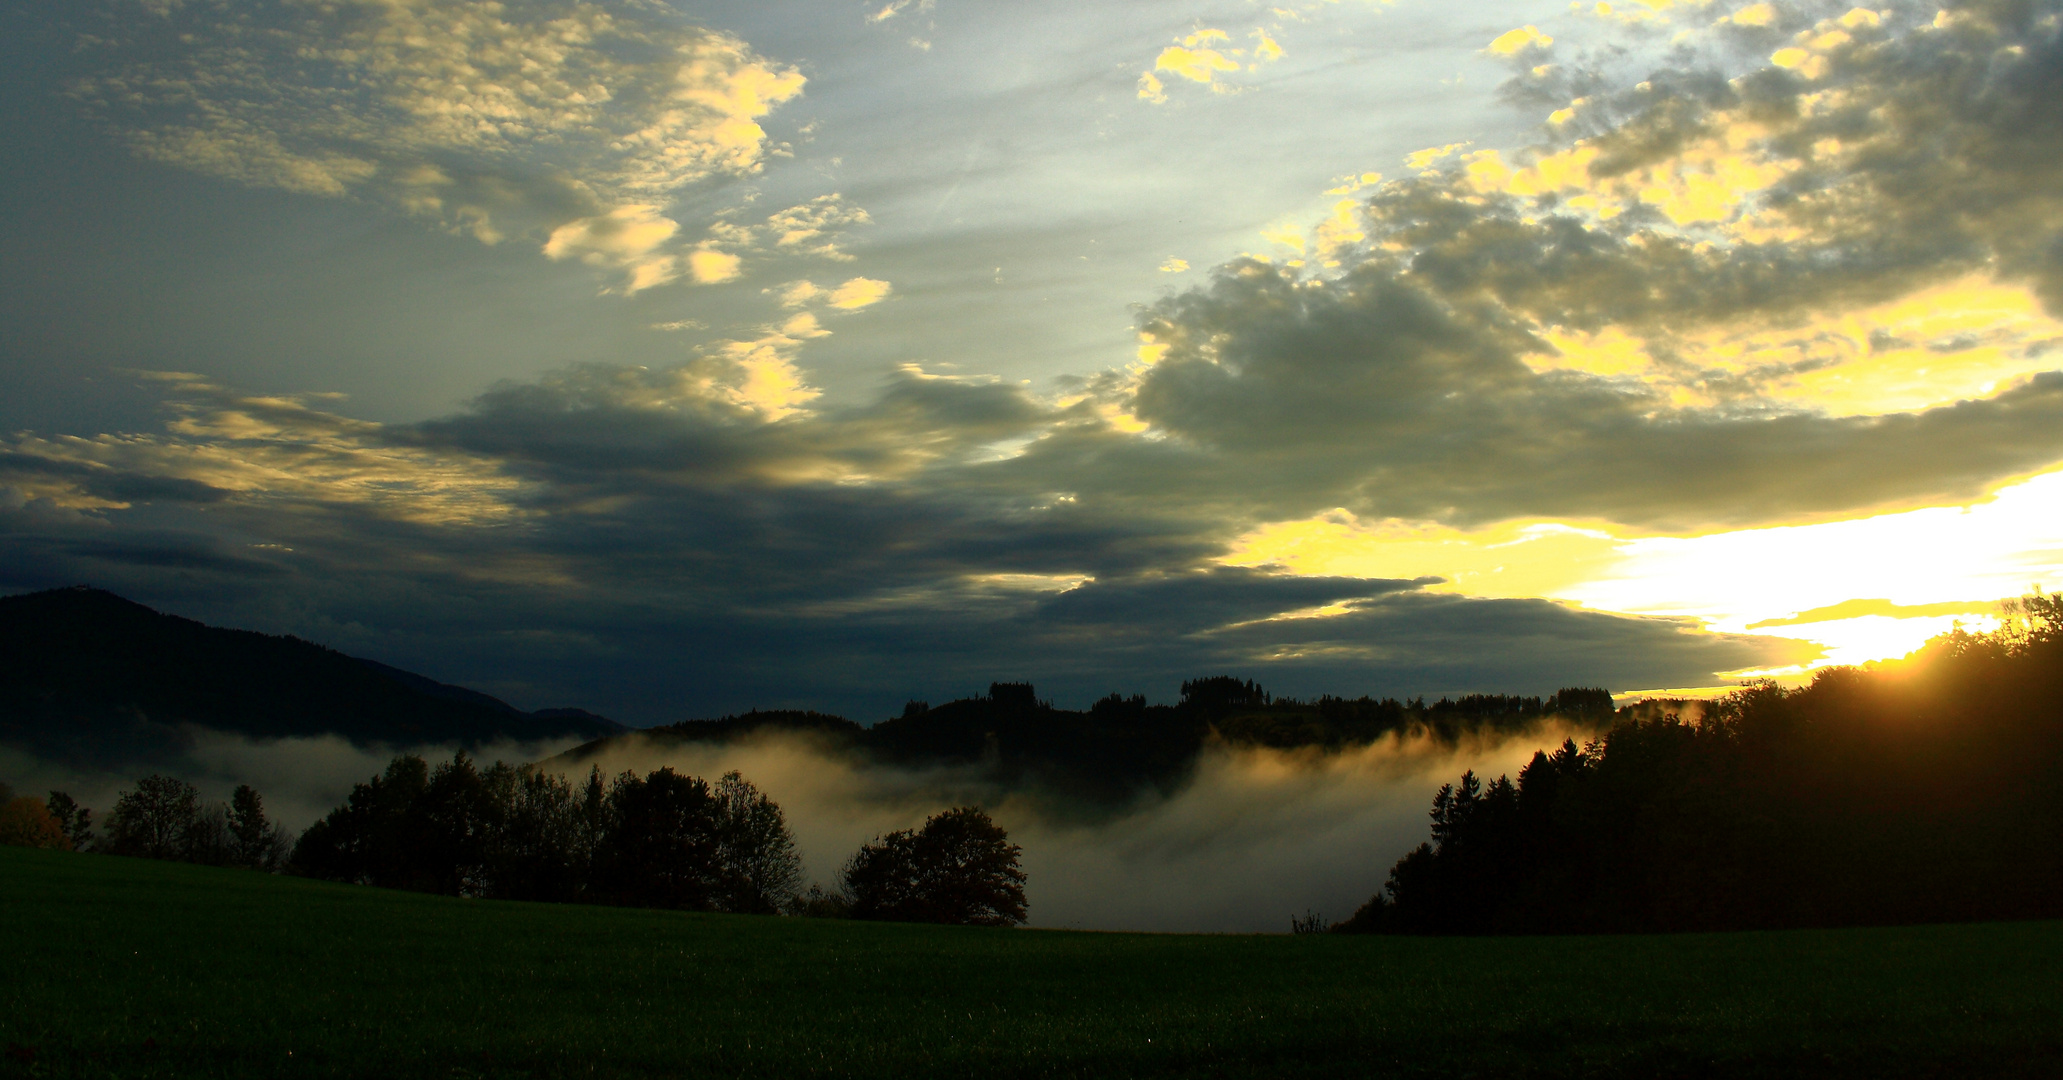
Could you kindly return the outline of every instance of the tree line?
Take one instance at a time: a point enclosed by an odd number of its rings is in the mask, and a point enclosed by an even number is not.
[[[841,717],[802,711],[757,711],[711,720],[687,721],[640,731],[640,741],[725,742],[762,730],[799,731],[864,758],[901,764],[962,763],[979,766],[989,779],[1006,787],[1026,786],[1112,809],[1126,806],[1145,789],[1171,795],[1187,781],[1203,749],[1214,742],[1284,748],[1361,746],[1394,735],[1455,742],[1471,734],[1520,735],[1553,716],[1571,727],[1603,729],[1614,715],[1611,695],[1602,688],[1566,688],[1546,697],[1474,694],[1439,700],[1325,696],[1308,699],[1272,695],[1252,680],[1216,676],[1183,681],[1176,704],[1150,704],[1143,695],[1112,693],[1080,711],[1056,709],[1027,682],[996,682],[985,693],[940,704],[911,700],[898,715],[867,727]],[[572,753],[592,752],[595,743]]]
[[[419,755],[396,756],[382,773],[354,786],[348,800],[293,839],[264,816],[262,798],[249,786],[239,787],[228,804],[205,803],[191,784],[153,775],[119,797],[101,835],[95,833],[91,813],[62,792],[20,799],[0,787],[0,843],[242,867],[342,882],[467,897],[597,904],[745,914],[778,914],[1000,926],[1020,925],[1027,916],[1020,848],[978,807],[957,807],[933,816],[919,829],[892,832],[863,845],[840,870],[835,888],[803,887],[801,862],[780,806],[734,770],[712,783],[664,767],[642,776],[629,772],[605,780],[597,767],[579,785],[544,770],[501,763],[481,769],[461,751],[433,768]]]
[[[260,794],[248,784],[237,787],[228,803],[204,801],[191,783],[154,774],[139,781],[134,789],[121,793],[104,824],[105,833],[96,832],[92,812],[61,791],[51,791],[47,799],[30,796],[16,797],[6,784],[0,784],[0,844],[130,856],[272,871],[285,870],[293,840],[286,830],[267,819]]]
[[[1631,711],[1595,741],[1537,753],[1516,778],[1464,775],[1432,799],[1430,839],[1395,863],[1382,890],[1335,931],[1399,933],[1497,933],[1716,930],[2063,917],[2063,597],[2037,593],[2008,604],[2008,619],[1994,634],[1951,631],[1900,664],[1823,669],[1805,688],[1750,685],[1704,708],[1644,716]]]

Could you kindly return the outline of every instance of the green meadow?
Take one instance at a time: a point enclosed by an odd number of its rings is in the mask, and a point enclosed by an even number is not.
[[[457,900],[143,860],[0,847],[1,1075],[102,1077],[1025,1076],[1518,1076],[2055,1076],[2063,1040],[2063,923],[2011,923],[1724,935],[1504,938],[1151,935],[897,925]]]

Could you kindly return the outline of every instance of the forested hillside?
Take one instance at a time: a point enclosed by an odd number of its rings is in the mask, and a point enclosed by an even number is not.
[[[103,590],[71,588],[0,598],[0,740],[42,758],[74,765],[106,767],[163,760],[177,753],[185,724],[259,738],[337,734],[358,743],[473,745],[500,738],[535,739],[567,735],[597,735],[625,730],[607,719],[569,708],[524,712],[491,696],[343,654],[298,638],[219,628],[152,610]]]
[[[2008,606],[2012,619],[1996,634],[1945,634],[1905,661],[1867,669],[1830,668],[1801,690],[1765,684],[1739,690],[1696,715],[1623,720],[1594,742],[1538,753],[1516,778],[1464,776],[1434,797],[1431,840],[1396,863],[1385,888],[1339,930],[1417,933],[1740,929],[2063,916],[2063,597],[2034,594]]]
[[[1438,701],[1325,697],[1309,700],[1273,697],[1255,682],[1221,676],[1185,681],[1177,705],[1152,705],[1141,695],[1111,694],[1082,712],[1055,708],[1025,683],[994,683],[987,694],[937,705],[912,700],[899,716],[865,727],[844,718],[815,713],[768,711],[646,729],[625,738],[674,742],[722,742],[762,732],[803,732],[871,760],[899,763],[956,763],[982,765],[991,780],[1008,787],[1033,787],[1073,797],[1105,802],[1124,800],[1147,788],[1170,792],[1185,778],[1207,740],[1217,737],[1232,744],[1337,749],[1400,733],[1451,741],[1472,733],[1510,734],[1528,730],[1552,716],[1579,729],[1602,729],[1614,716],[1610,693],[1602,689],[1565,689],[1549,696],[1472,695]],[[545,765],[576,772],[611,748],[612,740],[599,740],[565,752]]]

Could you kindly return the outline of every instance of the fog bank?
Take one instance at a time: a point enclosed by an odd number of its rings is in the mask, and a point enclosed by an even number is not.
[[[1517,772],[1537,749],[1558,745],[1568,732],[1553,726],[1525,736],[1444,744],[1429,738],[1393,738],[1339,752],[1207,746],[1190,783],[1168,798],[1146,795],[1113,814],[1088,814],[1035,794],[1005,792],[984,781],[976,767],[909,768],[858,762],[806,736],[767,733],[729,744],[667,743],[635,737],[613,741],[599,757],[582,757],[568,769],[577,776],[596,763],[607,773],[665,767],[711,779],[735,768],[783,807],[811,878],[829,887],[846,858],[862,844],[887,831],[919,826],[927,816],[953,805],[979,802],[1022,848],[1031,926],[1087,929],[1210,932],[1286,932],[1291,917],[1313,909],[1333,921],[1346,917],[1380,886],[1392,862],[1428,836],[1428,810],[1434,790],[1469,768],[1488,776]]]
[[[82,768],[49,761],[0,743],[0,777],[22,794],[43,796],[52,790],[64,791],[93,812],[97,832],[121,792],[133,788],[137,780],[153,773],[175,776],[196,786],[204,799],[226,801],[239,784],[249,784],[261,794],[268,818],[297,833],[348,799],[352,787],[383,771],[394,755],[417,754],[432,762],[451,759],[457,744],[427,744],[398,747],[357,745],[337,735],[259,740],[199,727],[183,727],[184,746],[176,759],[133,763],[120,769]],[[580,743],[578,736],[535,742],[500,741],[480,746],[472,753],[479,761],[536,761]]]
[[[1031,926],[1087,929],[1210,932],[1282,932],[1307,909],[1342,920],[1379,887],[1393,861],[1428,836],[1427,812],[1433,791],[1468,768],[1488,777],[1517,772],[1535,749],[1557,745],[1568,732],[1554,725],[1523,736],[1442,743],[1427,737],[1391,737],[1367,746],[1334,752],[1206,745],[1191,780],[1173,795],[1144,794],[1119,809],[1058,802],[1048,792],[1002,789],[974,765],[911,767],[864,762],[807,734],[763,732],[729,744],[681,743],[634,735],[604,743],[599,754],[551,761],[577,781],[595,764],[607,775],[666,767],[710,779],[736,769],[782,806],[811,880],[832,887],[842,864],[861,844],[954,805],[981,804],[1023,849]],[[96,772],[65,768],[0,745],[0,776],[24,795],[66,790],[104,821],[118,794],[151,770],[180,776],[210,799],[226,799],[237,784],[249,783],[263,794],[269,816],[296,833],[347,799],[353,785],[381,772],[395,754],[416,753],[433,762],[450,759],[453,746],[360,747],[338,737],[255,740],[203,729],[188,729],[189,745],[177,766]],[[572,738],[543,743],[502,743],[478,748],[480,763],[545,761],[577,744]]]

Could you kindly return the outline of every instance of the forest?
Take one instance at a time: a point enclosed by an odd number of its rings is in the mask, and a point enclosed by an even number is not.
[[[1631,710],[1599,738],[1536,753],[1515,779],[1465,774],[1433,798],[1431,838],[1396,862],[1383,889],[1335,931],[1415,934],[1700,931],[2063,917],[2063,596],[2036,593],[2008,603],[1998,632],[1944,634],[1901,663],[1822,669],[1808,686],[1789,690],[1767,682],[1742,688],[1704,708],[1646,717]]]

